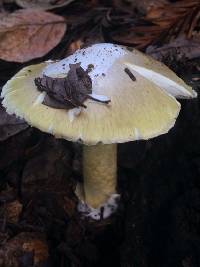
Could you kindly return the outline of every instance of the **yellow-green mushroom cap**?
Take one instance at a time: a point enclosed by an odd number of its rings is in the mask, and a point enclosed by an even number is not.
[[[125,47],[106,43],[92,45],[87,48],[79,50],[72,55],[58,62],[47,62],[27,67],[18,72],[12,79],[7,82],[2,91],[3,104],[9,114],[14,114],[25,119],[29,124],[45,132],[51,133],[57,137],[73,141],[80,141],[85,144],[94,145],[100,142],[104,144],[119,143],[143,139],[148,139],[166,133],[174,124],[180,109],[180,104],[176,101],[175,97],[184,97],[191,98],[196,96],[195,92],[188,86],[170,70],[164,65],[135,50],[131,51]],[[84,70],[91,68],[89,75],[92,80],[92,94],[104,99],[106,98],[112,101],[107,105],[89,99],[84,102],[87,108],[81,110],[80,114],[76,115],[74,110],[64,110],[52,108],[42,104],[45,94],[40,92],[35,85],[34,79],[44,74],[53,77],[65,77],[69,70],[69,64],[80,63]]]

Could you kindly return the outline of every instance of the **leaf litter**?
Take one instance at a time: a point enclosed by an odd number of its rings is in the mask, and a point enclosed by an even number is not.
[[[25,62],[30,60],[34,58],[42,57],[58,44],[62,38],[66,30],[66,24],[64,18],[60,16],[50,13],[44,11],[40,11],[32,10],[26,9],[28,10],[18,10],[8,15],[3,17],[0,22],[0,58],[4,60],[18,62]]]

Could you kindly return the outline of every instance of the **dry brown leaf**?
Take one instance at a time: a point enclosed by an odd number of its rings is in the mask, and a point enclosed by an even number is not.
[[[153,6],[149,9],[147,14],[144,18],[142,26],[127,26],[127,29],[122,31],[116,30],[112,35],[113,40],[124,44],[136,46],[138,48],[143,48],[156,41],[160,41],[161,40],[167,42],[173,37],[177,37],[184,34],[187,38],[191,38],[194,30],[197,24],[200,14],[200,0],[193,0],[189,1],[187,0],[183,0],[173,3],[160,3],[159,5]]]
[[[42,263],[40,262],[45,262],[45,261],[48,257],[48,249],[47,244],[43,241],[38,239],[34,239],[34,237],[31,241],[31,239],[23,243],[22,247],[25,252],[33,252],[34,250],[34,263],[37,264]]]
[[[20,10],[13,13],[5,17],[0,20],[0,58],[7,61],[21,62],[25,62],[30,60],[36,58],[43,56],[56,46],[62,38],[66,30],[66,24],[64,18],[60,16],[43,11],[30,10]]]
[[[200,1],[198,0],[193,0],[189,1],[187,0],[183,0],[173,4],[164,4],[150,9],[146,17],[146,19],[151,21],[151,22],[164,28],[173,25],[178,22],[184,19],[187,19],[188,16],[196,15],[200,10]],[[190,20],[194,19],[194,17],[193,16]]]
[[[166,4],[169,2],[166,0],[137,0],[131,1],[133,0],[127,0],[127,1],[131,6],[136,8],[141,12],[144,14],[145,14],[151,10],[151,9],[160,5]]]
[[[75,0],[72,0],[40,0],[16,0],[16,2],[20,7],[27,8],[32,8],[42,10],[48,10],[56,8],[65,6],[69,4]]]
[[[21,233],[11,239],[3,246],[1,246],[0,251],[1,266],[11,267],[18,266],[41,266],[46,265],[46,262],[49,255],[48,252],[48,247],[45,238],[42,234],[34,232],[35,233],[25,232],[21,232]],[[29,264],[25,264],[28,259]]]
[[[150,46],[146,49],[146,53],[150,55],[156,59],[160,61],[163,61],[163,57],[164,58],[170,57],[171,54],[175,57],[177,61],[183,59],[181,58],[194,59],[200,57],[200,40],[197,41],[193,40],[188,40],[183,37],[179,37],[174,40],[160,47],[154,46]]]

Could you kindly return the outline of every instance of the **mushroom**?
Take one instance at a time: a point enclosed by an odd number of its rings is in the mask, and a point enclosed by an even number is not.
[[[31,125],[45,132],[53,134],[57,138],[62,138],[75,142],[81,142],[83,146],[83,171],[84,183],[79,185],[76,190],[80,199],[79,210],[87,211],[92,218],[99,219],[104,208],[103,218],[107,218],[117,205],[115,200],[119,197],[116,192],[117,170],[117,144],[141,139],[146,140],[167,133],[174,125],[180,110],[180,105],[174,97],[192,98],[196,96],[196,92],[168,68],[164,65],[136,50],[113,44],[101,43],[77,51],[72,55],[58,62],[46,62],[26,67],[17,73],[12,79],[7,82],[2,91],[3,104],[9,114],[14,114],[24,119]],[[35,78],[43,75],[54,78],[64,78],[70,69],[70,64],[80,63],[80,65],[85,71],[91,69],[88,73],[92,82],[92,97],[101,100],[111,100],[108,104],[94,101],[88,98],[83,104],[88,108],[76,107],[69,110],[53,108],[43,104],[46,93],[39,91],[34,82]]]

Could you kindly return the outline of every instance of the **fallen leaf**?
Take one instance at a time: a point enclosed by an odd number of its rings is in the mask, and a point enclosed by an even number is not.
[[[2,106],[0,102],[0,141],[3,141],[12,136],[24,130],[29,127],[27,123],[24,121],[18,118],[14,115],[9,115]]]
[[[16,0],[16,5],[17,3],[20,7],[27,8],[32,8],[42,10],[48,10],[56,8],[65,6],[69,4],[75,0],[45,0],[47,1],[41,0]]]
[[[70,64],[70,69],[66,77],[62,78],[54,78],[46,76],[42,77],[43,78],[39,77],[35,79],[35,84],[39,91],[43,91],[47,93],[44,99],[43,104],[54,108],[69,109],[80,106],[85,108],[87,107],[83,104],[85,100],[89,98],[89,96],[92,92],[92,81],[90,77],[87,72],[80,66],[80,62],[76,64]]]
[[[177,38],[184,34],[188,38],[192,38],[193,35],[198,22],[200,11],[200,4],[199,0],[192,0],[190,1],[184,0],[173,3],[167,3],[163,2],[158,5],[152,6],[148,11],[145,17],[139,20],[135,25],[132,23],[126,25],[126,28],[116,28],[110,35],[113,41],[123,44],[137,47],[138,48],[144,48],[151,44],[155,42],[160,42],[165,43],[169,42],[173,38]]]
[[[66,30],[66,25],[65,20],[63,17],[43,11],[36,10],[32,10],[19,10],[5,17],[0,20],[0,36],[1,40],[0,45],[0,58],[7,61],[21,62],[25,62],[30,60],[36,58],[43,56],[56,46],[62,38]]]
[[[13,267],[16,266],[38,266],[40,263],[40,266],[45,265],[49,255],[48,252],[48,248],[44,235],[34,232],[35,233],[26,232],[22,232],[11,239],[3,246],[1,247],[0,252],[1,266]]]
[[[145,14],[149,12],[149,10],[160,5],[166,4],[169,2],[166,0],[137,0],[131,1],[133,0],[127,0],[128,3],[133,7],[137,9],[142,13]]]
[[[184,57],[188,59],[194,59],[200,57],[200,40],[194,41],[196,40],[187,40],[187,39],[183,37],[179,37],[160,47],[156,46],[150,46],[146,49],[146,53],[158,60],[161,61],[172,53],[175,57],[176,55],[176,60],[180,60]]]

